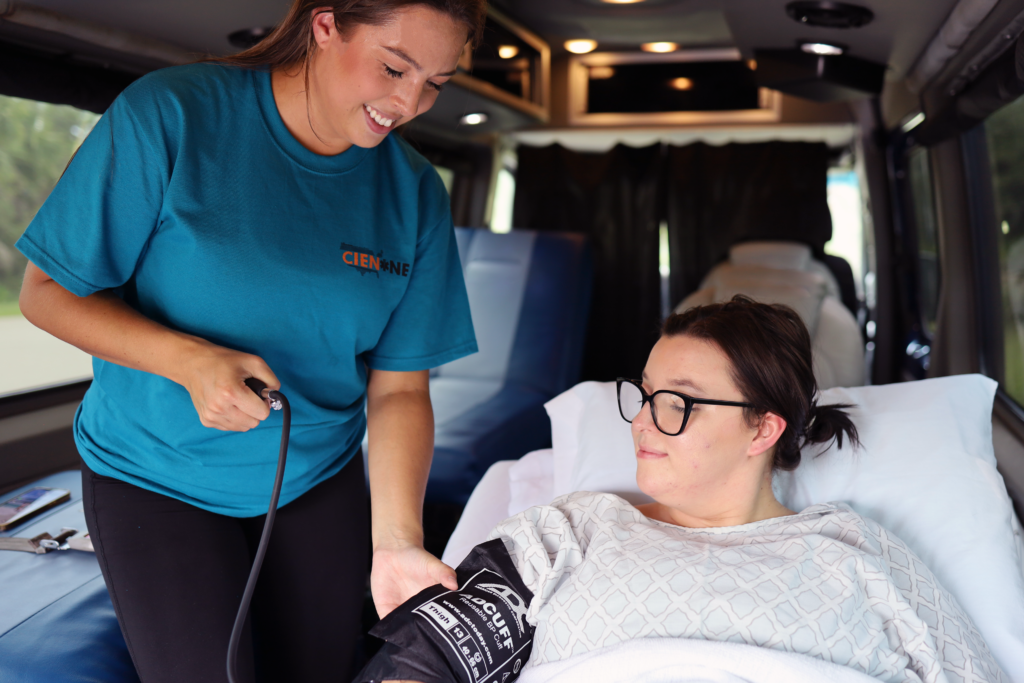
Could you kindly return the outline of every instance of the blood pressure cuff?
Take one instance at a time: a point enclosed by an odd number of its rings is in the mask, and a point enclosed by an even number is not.
[[[525,586],[502,541],[497,539],[476,546],[456,570],[460,590],[452,591],[440,585],[429,587],[391,612],[371,630],[370,634],[387,641],[352,683],[377,683],[390,680],[410,680],[425,683],[513,683],[530,656],[535,628],[526,621],[526,612],[534,596]]]

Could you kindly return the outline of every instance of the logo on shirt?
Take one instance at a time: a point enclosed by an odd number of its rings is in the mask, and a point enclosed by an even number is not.
[[[383,258],[383,249],[375,254],[372,250],[341,242],[342,258],[343,262],[359,271],[361,276],[367,273],[373,273],[379,278],[381,272],[393,274],[405,277],[409,275],[410,264]]]

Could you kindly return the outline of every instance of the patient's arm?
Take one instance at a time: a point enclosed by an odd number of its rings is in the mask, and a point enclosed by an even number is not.
[[[358,676],[354,683],[379,683],[383,681],[405,681],[419,683],[471,683],[482,678],[512,683],[528,660],[532,647],[534,627],[525,617],[534,596],[523,582],[502,541],[492,540],[477,546],[455,571],[460,585],[456,591],[439,584],[428,588],[394,609],[371,630],[370,634],[386,641],[384,645]]]

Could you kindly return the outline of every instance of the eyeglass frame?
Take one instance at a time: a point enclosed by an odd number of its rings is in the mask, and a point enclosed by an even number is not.
[[[632,420],[626,418],[622,410],[621,397],[621,387],[624,382],[634,385],[641,393],[642,401],[637,417],[642,412],[644,405],[650,403],[652,420],[655,426],[659,431],[668,436],[677,436],[682,433],[687,425],[694,405],[700,404],[705,405],[717,405],[748,408],[756,408],[752,403],[697,398],[678,392],[667,390],[659,390],[649,394],[642,388],[642,381],[620,377],[616,379],[616,395],[620,416],[628,423],[632,424]],[[671,433],[663,429],[658,423],[654,406],[654,397],[660,394],[669,394],[684,400],[685,410],[684,419],[678,432]]]

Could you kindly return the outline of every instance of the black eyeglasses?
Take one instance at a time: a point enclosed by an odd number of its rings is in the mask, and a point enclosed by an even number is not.
[[[659,390],[650,395],[645,392],[640,381],[621,378],[617,378],[617,392],[620,414],[625,421],[631,423],[643,409],[644,404],[650,402],[653,421],[656,427],[664,434],[674,436],[681,434],[684,430],[695,404],[702,404],[754,408],[750,403],[694,398],[678,392]]]

